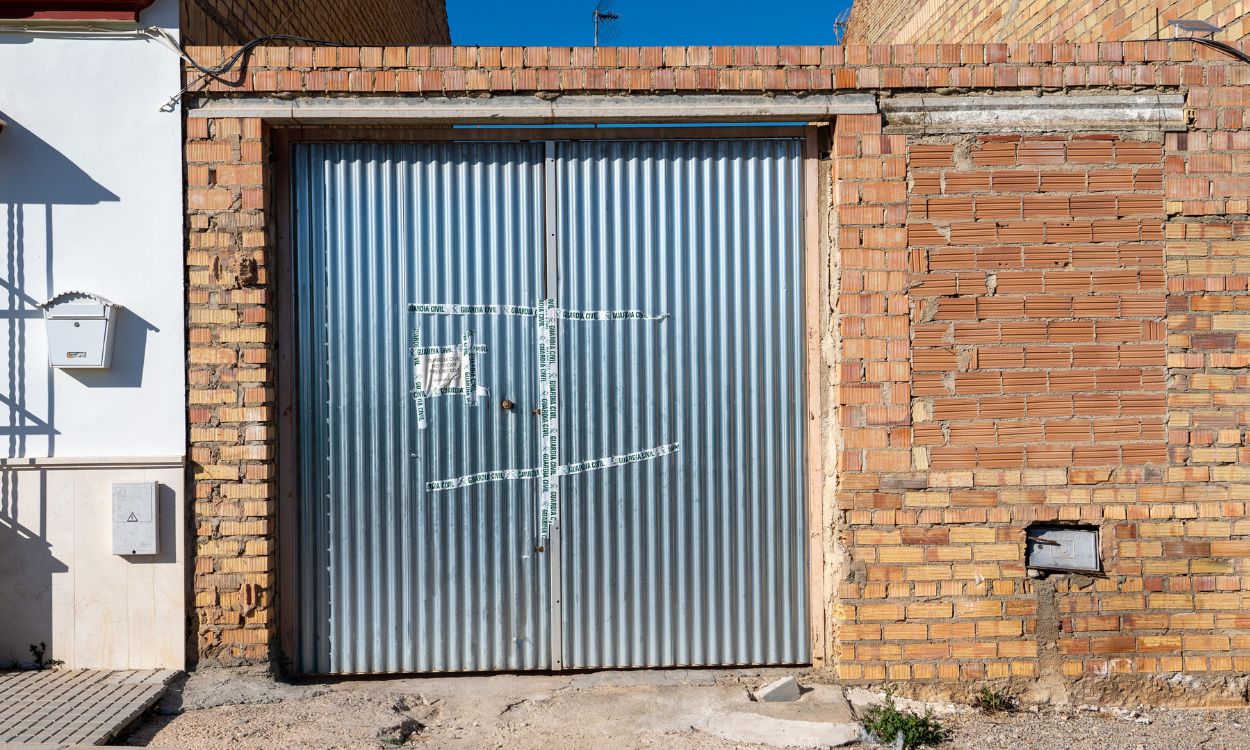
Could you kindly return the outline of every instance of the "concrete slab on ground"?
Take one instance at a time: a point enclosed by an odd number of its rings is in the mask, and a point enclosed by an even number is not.
[[[257,669],[206,669],[191,673],[185,684],[173,686],[145,724],[124,740],[131,745],[194,748],[198,750],[282,750],[332,746],[338,750],[375,750],[379,745],[417,743],[440,748],[507,748],[511,750],[559,750],[590,747],[659,748],[666,750],[725,750],[729,748],[831,747],[842,744],[859,730],[840,686],[818,682],[808,670],[759,668],[614,671],[575,674],[484,675],[343,679],[320,682],[286,682]],[[753,702],[751,692],[787,674],[796,676],[803,688],[800,699],[785,703]]]
[[[793,721],[816,722],[839,724],[856,722],[856,715],[846,698],[843,689],[837,685],[811,683],[801,685],[801,696],[795,701],[774,703],[758,701],[747,703],[745,707],[736,709],[775,719]]]
[[[861,737],[860,726],[856,723],[832,724],[834,723],[778,719],[747,712],[731,712],[710,717],[695,725],[700,730],[736,743],[756,744],[771,747],[812,748],[816,749],[840,747],[858,741]]]
[[[729,700],[724,710],[711,713],[691,724],[695,729],[733,742],[783,748],[832,748],[847,745],[861,738],[860,726],[841,688],[833,685],[813,684],[799,687],[800,695],[796,700],[780,702]]]
[[[815,744],[832,747],[850,734],[798,737],[791,730],[812,728],[776,722],[803,722],[827,725],[850,724],[853,707],[880,703],[884,694],[836,685],[829,673],[802,669],[723,669],[601,672],[584,674],[478,675],[289,681],[276,678],[263,668],[201,669],[174,685],[122,745],[193,750],[374,750],[386,746],[438,748],[442,750],[585,750],[592,747],[631,750],[766,750]],[[944,704],[911,702],[898,696],[897,705],[933,711],[953,734],[942,750],[1182,750],[1202,744],[1203,750],[1249,750],[1250,709],[1217,712],[1189,709],[1087,710],[1085,706],[1029,707],[1007,714],[978,712]],[[766,704],[750,701],[749,693],[785,675],[795,675],[805,692],[792,703]],[[879,747],[860,741],[841,748],[863,750]],[[733,730],[744,732],[731,739],[721,734]]]
[[[10,750],[12,745],[56,747],[79,745],[103,745],[115,737],[159,699],[178,672],[163,670],[41,670],[0,673],[0,747]]]

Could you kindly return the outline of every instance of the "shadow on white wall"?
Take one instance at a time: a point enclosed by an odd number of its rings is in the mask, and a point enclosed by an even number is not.
[[[43,317],[37,305],[54,294],[55,220],[56,206],[87,205],[118,201],[119,197],[100,184],[61,152],[22,125],[12,112],[0,112],[7,125],[0,135],[0,199],[4,214],[4,261],[0,271],[0,330],[4,339],[5,364],[0,372],[0,436],[8,457],[25,457],[30,436],[47,436],[47,455],[55,455],[55,408],[54,371],[44,363],[28,361],[28,336],[38,329],[28,324]],[[69,498],[49,498],[46,471],[37,470],[38,480],[28,474],[19,484],[19,470],[0,470],[0,564],[8,607],[0,639],[0,666],[31,663],[28,646],[46,642],[49,654],[53,654],[53,574],[68,572],[67,563],[54,556],[48,532],[49,502],[69,503]],[[136,344],[141,353],[149,326],[137,316],[129,316],[126,342],[118,342],[132,358]],[[46,404],[28,404],[27,380],[32,377],[46,377]],[[43,252],[28,252],[27,229],[30,222],[42,222]],[[138,356],[138,376],[127,367],[101,384],[141,382],[142,355]],[[27,279],[42,277],[43,287],[34,291]],[[29,267],[30,262],[41,263],[42,269]]]
[[[55,239],[54,212],[57,205],[89,205],[120,200],[118,196],[97,182],[65,155],[22,125],[12,113],[0,111],[0,117],[9,123],[0,137],[0,203],[4,206],[6,227],[4,268],[0,271],[0,319],[6,338],[6,362],[0,385],[0,436],[5,437],[8,457],[26,456],[26,439],[32,435],[47,435],[49,455],[55,455],[55,402],[52,370],[44,365],[41,372],[28,374],[27,339],[29,328],[25,321],[42,318],[37,306],[55,293],[54,275]],[[28,267],[27,226],[32,219],[43,223],[42,273],[44,288],[34,292],[29,287],[27,279],[33,269]],[[47,378],[47,403],[37,413],[27,401],[27,375]]]
[[[16,477],[14,471],[4,471],[0,476],[0,570],[5,571],[3,583],[8,606],[0,628],[0,668],[29,665],[32,661],[30,646],[46,644],[50,659],[53,653],[53,574],[68,572],[66,563],[54,556],[49,541],[45,538],[46,526],[39,532],[23,527],[9,511],[8,504],[16,499]],[[40,499],[40,520],[46,520],[46,500]]]

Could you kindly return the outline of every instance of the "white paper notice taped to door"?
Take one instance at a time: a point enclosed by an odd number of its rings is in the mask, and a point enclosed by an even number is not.
[[[425,396],[437,396],[464,393],[464,373],[466,369],[466,356],[461,350],[422,354],[418,356],[419,382],[423,385]]]

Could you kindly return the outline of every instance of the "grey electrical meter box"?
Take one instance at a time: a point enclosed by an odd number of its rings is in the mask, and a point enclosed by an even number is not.
[[[149,555],[159,553],[158,482],[114,482],[112,491],[113,555]]]
[[[50,365],[59,368],[110,368],[115,319],[119,306],[100,296],[80,291],[66,291],[40,305],[45,317]]]
[[[1037,525],[1027,528],[1026,567],[1042,570],[1064,572],[1100,572],[1101,568],[1098,544],[1098,532],[1096,528],[1052,525]]]

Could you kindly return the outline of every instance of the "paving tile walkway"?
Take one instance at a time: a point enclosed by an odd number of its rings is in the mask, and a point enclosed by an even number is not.
[[[157,701],[178,672],[162,670],[115,671],[111,670],[44,670],[0,672],[0,747],[11,744],[80,745],[104,745]]]

